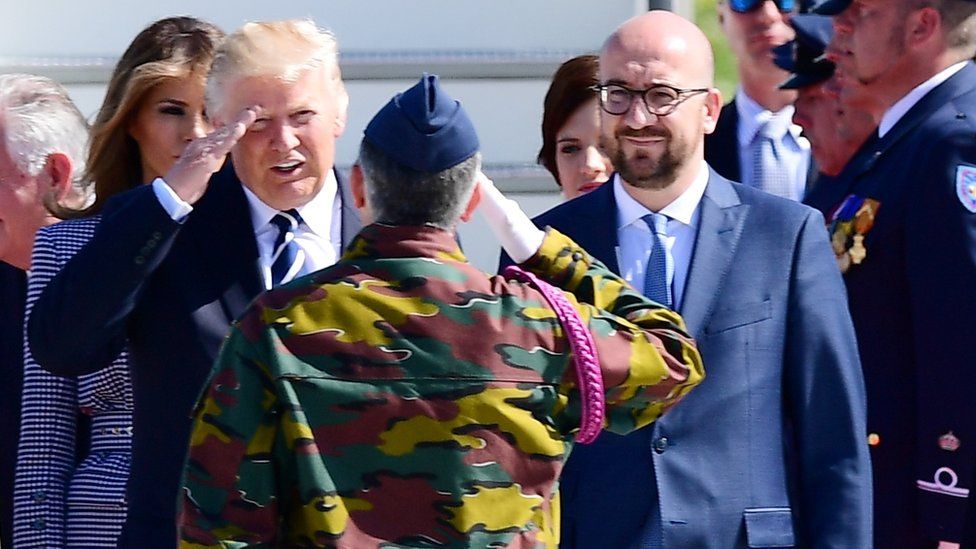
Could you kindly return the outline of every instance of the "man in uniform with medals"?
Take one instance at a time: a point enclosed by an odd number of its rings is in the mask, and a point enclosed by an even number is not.
[[[976,418],[972,406],[976,349],[972,336],[976,318],[976,208],[976,67],[971,60],[976,50],[976,1],[964,0],[824,0],[814,11],[833,16],[835,35],[827,54],[839,71],[841,107],[871,111],[872,105],[883,105],[879,127],[832,183],[832,192],[807,202],[824,212],[838,264],[843,272],[865,375],[868,406],[868,437],[873,461],[875,548],[959,547],[976,458]]]

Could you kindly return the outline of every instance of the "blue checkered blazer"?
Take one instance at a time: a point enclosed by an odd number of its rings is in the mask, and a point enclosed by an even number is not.
[[[110,367],[96,373],[72,378],[59,377],[48,373],[38,365],[25,344],[21,426],[14,492],[14,542],[16,547],[115,547],[126,516],[125,486],[130,470],[133,400],[128,368],[127,352],[123,350]],[[43,289],[68,260],[92,238],[100,219],[96,217],[66,221],[42,229],[37,235],[28,282],[27,315]],[[78,433],[78,411],[91,418],[91,433]],[[78,440],[90,439],[90,452],[77,464]]]

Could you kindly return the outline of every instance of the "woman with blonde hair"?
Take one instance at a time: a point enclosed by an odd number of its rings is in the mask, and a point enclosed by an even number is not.
[[[109,368],[76,378],[61,378],[46,373],[35,361],[25,345],[24,385],[14,504],[14,546],[35,547],[115,547],[126,516],[125,488],[131,457],[132,417],[133,402],[126,349],[122,350]],[[191,17],[174,17],[156,21],[140,32],[119,59],[91,133],[86,173],[97,189],[94,201],[80,210],[51,206],[58,217],[70,220],[47,227],[37,234],[28,284],[27,316],[43,288],[65,264],[94,234],[103,206],[112,196],[165,175],[189,141],[205,134],[210,128],[204,113],[204,82],[223,32],[214,25]]]

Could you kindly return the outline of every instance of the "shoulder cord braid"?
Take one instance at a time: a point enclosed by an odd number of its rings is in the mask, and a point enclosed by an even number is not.
[[[581,424],[575,440],[581,444],[591,444],[602,430],[605,413],[605,390],[595,344],[591,334],[577,311],[569,302],[560,290],[517,266],[512,265],[503,270],[503,276],[508,279],[514,279],[532,286],[540,292],[556,313],[568,339],[578,379],[578,387],[581,397]]]

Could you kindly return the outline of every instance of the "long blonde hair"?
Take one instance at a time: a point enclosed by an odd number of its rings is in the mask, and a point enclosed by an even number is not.
[[[156,21],[139,33],[123,54],[115,68],[107,89],[106,96],[92,127],[87,167],[88,178],[94,182],[96,197],[92,205],[82,210],[64,210],[54,213],[63,219],[81,217],[98,213],[109,198],[143,183],[141,156],[138,145],[129,134],[129,126],[149,91],[166,80],[197,75],[203,78],[208,72],[217,48],[225,34],[213,24],[191,17],[172,17]]]

